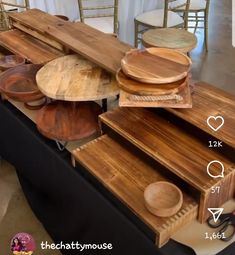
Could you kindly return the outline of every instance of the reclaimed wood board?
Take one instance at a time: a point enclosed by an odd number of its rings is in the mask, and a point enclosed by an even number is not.
[[[122,69],[125,74],[130,77],[141,82],[145,83],[162,84],[174,82],[182,79],[187,76],[190,70],[192,62],[186,55],[177,51],[169,49],[159,48],[150,48],[142,50],[137,49],[127,52],[124,58],[122,59],[121,64]]]
[[[235,96],[213,86],[203,82],[201,82],[194,85],[194,92],[192,96],[194,105],[192,109],[189,110],[185,109],[166,109],[175,115],[190,123],[216,138],[222,141],[227,144],[233,148],[235,148],[235,134],[234,130],[235,124]],[[222,116],[224,119],[224,124],[220,130],[215,131],[209,127],[207,123],[207,118],[210,116]]]
[[[217,152],[210,149],[196,137],[189,133],[155,113],[146,109],[140,108],[118,108],[100,116],[100,120],[106,125],[132,143],[144,152],[157,161],[183,180],[187,182],[189,186],[193,187],[200,193],[199,216],[199,220],[202,222],[206,220],[209,214],[207,207],[218,207],[234,196],[234,178],[235,168],[233,163]],[[207,172],[207,165],[216,159],[223,163],[224,167],[224,178],[220,178],[214,179],[209,176]],[[221,172],[221,167],[217,164],[212,164],[209,172],[218,176]],[[221,189],[219,194],[211,194],[211,188],[219,185]]]
[[[87,101],[98,100],[115,96],[119,94],[119,88],[116,80],[114,76],[98,66],[78,55],[69,55],[57,59],[52,61],[44,66],[37,74],[37,83],[39,88],[45,95],[49,97],[57,100],[74,101]]]
[[[180,92],[178,93],[166,95],[145,95],[147,96],[132,94],[122,90],[120,91],[119,106],[122,107],[147,107],[154,108],[152,107],[177,108],[192,108],[192,104],[191,91],[188,83],[186,81],[186,83]]]
[[[7,49],[13,53],[22,57],[34,64],[44,64],[56,58],[64,55],[62,52],[55,49],[49,46],[43,42],[25,33],[18,30],[12,30],[0,33],[0,45]]]
[[[42,34],[48,36],[48,38],[52,39],[62,44],[68,48],[90,60],[106,70],[111,72],[115,74],[120,67],[120,63],[126,52],[130,50],[131,46],[121,42],[116,38],[110,35],[106,34],[91,27],[85,24],[79,22],[75,23],[64,21],[42,11],[36,9],[32,9],[25,12],[19,13],[13,13],[9,14],[10,18],[15,22],[17,22]]]
[[[75,150],[73,153],[74,158],[92,174],[110,191],[119,199],[156,234],[156,245],[160,247],[166,243],[169,240],[170,236],[183,226],[192,221],[197,217],[197,212],[198,206],[194,200],[189,195],[184,192],[183,195],[184,202],[180,211],[171,217],[164,218],[155,216],[147,210],[144,204],[144,190],[149,184],[158,181],[168,181],[165,177],[158,172],[155,168],[133,153],[125,144],[121,143],[106,135],[105,135]]]

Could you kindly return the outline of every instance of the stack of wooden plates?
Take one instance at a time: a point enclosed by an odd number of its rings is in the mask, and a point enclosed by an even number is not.
[[[191,95],[189,85],[191,64],[191,60],[187,56],[180,52],[174,50],[162,48],[147,48],[149,49],[140,50],[136,49],[126,53],[125,57],[121,60],[121,68],[117,74],[117,80],[121,89],[120,97],[119,106],[140,107],[160,107],[183,108],[188,108],[192,107]]]

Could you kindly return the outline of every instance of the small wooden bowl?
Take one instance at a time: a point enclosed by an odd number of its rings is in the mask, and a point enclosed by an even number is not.
[[[30,64],[28,65],[22,65],[9,69],[1,74],[0,77],[0,90],[3,94],[12,99],[21,102],[31,102],[36,101],[43,98],[44,96],[40,91],[37,86],[36,79],[36,75],[37,71],[43,66],[39,65]]]
[[[179,211],[182,206],[183,200],[183,195],[181,191],[178,187],[171,183],[161,181],[163,182],[156,182],[151,184],[145,189],[144,194],[145,204],[148,210],[153,214],[160,217],[169,217],[175,214]]]
[[[19,56],[15,55],[9,55],[5,56],[1,58],[0,59],[0,70],[4,71],[11,68],[24,64],[25,64],[25,59]]]

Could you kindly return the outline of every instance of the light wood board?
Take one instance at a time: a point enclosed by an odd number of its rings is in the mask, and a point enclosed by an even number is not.
[[[45,65],[37,74],[36,78],[38,86],[42,93],[49,97],[57,100],[74,101],[81,101],[98,100],[114,96],[119,94],[119,90],[117,82],[114,76],[109,73],[91,62],[78,55],[69,55],[57,59]]]
[[[80,22],[74,23],[58,19],[58,18],[36,9],[32,9],[25,12],[19,13],[14,13],[8,14],[13,21],[32,29],[41,34],[62,44],[75,52],[80,54],[86,58],[97,64],[103,68],[115,74],[120,67],[120,63],[126,52],[130,50],[131,46],[121,42],[116,38],[110,35],[106,34]]]

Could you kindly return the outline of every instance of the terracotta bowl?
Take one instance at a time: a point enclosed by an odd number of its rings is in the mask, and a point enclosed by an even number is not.
[[[183,200],[183,195],[181,191],[178,187],[171,183],[167,182],[157,182],[151,184],[145,189],[144,194],[145,204],[148,210],[153,214],[160,217],[169,217],[175,214],[179,211],[182,206]]]
[[[1,58],[0,59],[0,70],[4,71],[11,68],[15,67],[19,65],[21,65],[25,63],[25,59],[19,56],[15,55],[9,55],[5,56]]]
[[[42,66],[41,65],[27,64],[29,65],[24,64],[26,65],[20,65],[16,67],[9,69],[1,74],[0,75],[0,90],[2,94],[14,100],[22,102],[29,102],[36,101],[44,97],[44,96],[39,90],[37,86],[36,79],[36,74],[38,71]]]

